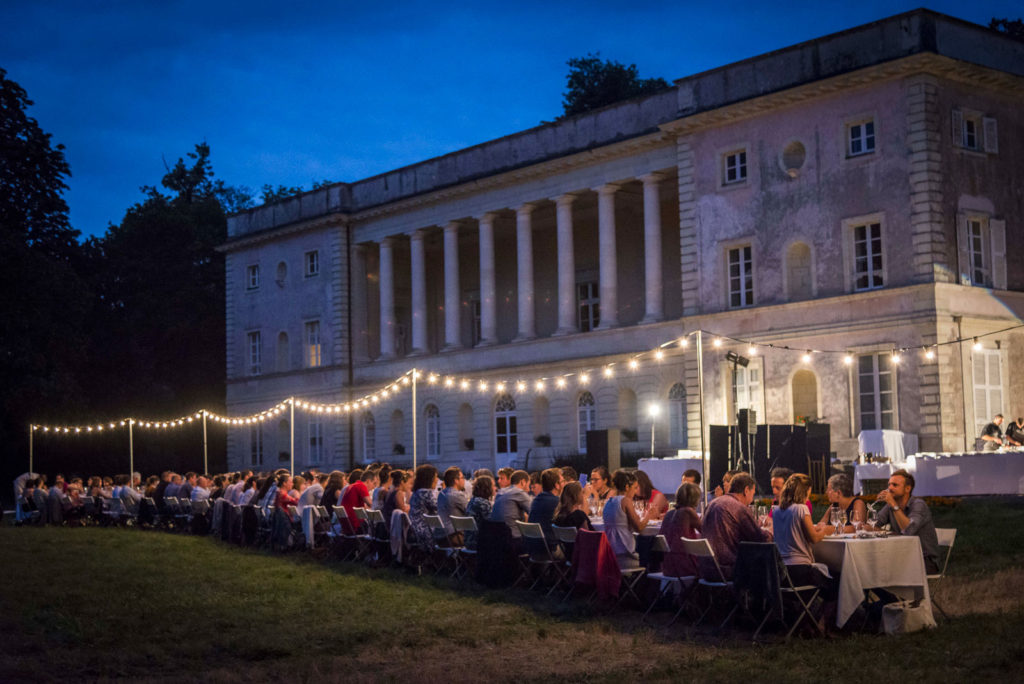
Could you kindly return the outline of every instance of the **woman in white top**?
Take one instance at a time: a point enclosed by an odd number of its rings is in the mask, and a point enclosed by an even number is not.
[[[794,585],[812,585],[821,587],[826,601],[835,601],[837,594],[837,582],[815,563],[812,545],[821,541],[833,528],[822,523],[815,524],[806,503],[810,494],[811,480],[806,474],[795,473],[787,479],[780,494],[780,507],[773,517],[773,527],[774,539]]]
[[[620,568],[639,568],[639,564],[633,532],[642,532],[647,526],[649,510],[642,517],[638,516],[633,505],[633,500],[640,490],[635,474],[620,469],[615,472],[612,479],[617,495],[609,498],[605,504],[603,511],[604,532],[617,558]]]

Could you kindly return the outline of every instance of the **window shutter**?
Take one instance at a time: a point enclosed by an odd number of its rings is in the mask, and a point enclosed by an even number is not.
[[[989,117],[983,117],[983,137],[984,151],[987,153],[998,154],[998,143],[997,122],[995,118]]]
[[[1006,238],[1005,233],[1005,220],[999,219],[989,219],[989,229],[992,263],[992,273],[993,289],[1007,290]]]
[[[963,116],[961,110],[954,109],[952,112],[952,127],[951,132],[953,145],[959,147],[963,147]]]
[[[961,213],[957,215],[957,248],[958,272],[959,276],[957,282],[962,285],[969,286],[972,284],[972,273],[969,246],[968,227],[967,215]]]

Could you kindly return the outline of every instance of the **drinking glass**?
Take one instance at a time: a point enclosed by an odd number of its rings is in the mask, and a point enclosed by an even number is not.
[[[877,512],[874,508],[869,506],[867,510],[867,521],[869,525],[873,528],[877,527]]]
[[[841,528],[839,527],[841,520],[841,511],[836,507],[832,507],[830,510],[830,522],[834,529],[834,535],[837,536],[841,534]]]
[[[757,518],[758,522],[761,527],[765,527],[768,519],[768,507],[762,503],[757,506]]]

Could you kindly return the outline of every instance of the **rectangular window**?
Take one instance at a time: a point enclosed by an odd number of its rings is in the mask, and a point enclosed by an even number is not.
[[[318,275],[320,271],[318,250],[314,250],[305,253],[305,276],[310,277]]]
[[[258,263],[256,264],[247,266],[246,271],[246,286],[248,290],[258,289],[260,285],[260,271]]]
[[[1003,407],[1002,401],[1003,395],[1000,351],[996,349],[983,349],[972,351],[972,366],[975,418],[975,436],[980,435],[982,430],[992,419],[997,414],[1002,413]]]
[[[310,321],[305,323],[305,350],[304,357],[306,367],[313,368],[321,366],[322,362],[321,351],[320,324],[319,321]]]
[[[726,153],[723,158],[723,184],[731,184],[743,182],[747,179],[747,156],[745,150],[738,150],[732,152]]]
[[[752,265],[752,249],[749,245],[728,250],[729,292],[729,308],[739,308],[753,305],[754,301]]]
[[[261,335],[260,331],[247,332],[248,360],[248,374],[253,376],[261,374],[262,370],[261,362],[262,352]]]
[[[965,148],[975,150],[979,149],[978,121],[970,116],[963,119],[962,136],[962,146]]]
[[[496,453],[501,454],[512,454],[517,453],[517,422],[515,413],[509,412],[501,412],[496,417]]]
[[[255,466],[259,466],[263,464],[263,440],[262,425],[251,425],[250,434],[250,465]]]
[[[979,112],[954,109],[952,113],[952,139],[954,145],[969,150],[994,154],[998,154],[998,131],[997,120],[993,117],[984,116]]]
[[[860,430],[896,429],[895,402],[895,369],[890,353],[859,355],[857,362],[857,381],[859,405],[858,410]]]
[[[309,420],[307,434],[308,438],[307,465],[318,465],[322,463],[323,446],[322,431],[321,423],[317,420]]]
[[[470,300],[471,314],[471,332],[472,346],[478,345],[482,339],[482,324],[481,303],[478,295]]]
[[[848,125],[848,156],[856,156],[871,153],[875,151],[875,133],[873,119],[869,121]]]
[[[973,284],[984,286],[991,286],[991,276],[987,246],[988,242],[984,225],[982,221],[971,218],[968,222],[968,246],[971,272]]]
[[[854,226],[853,230],[854,264],[854,291],[862,291],[878,288],[884,286],[881,223]]]
[[[600,306],[599,287],[597,282],[584,282],[577,284],[578,324],[580,332],[586,332],[597,328],[600,322]]]
[[[740,409],[753,409],[759,415],[764,415],[763,402],[763,392],[762,369],[759,359],[751,359],[748,367],[729,366],[732,377],[733,403],[732,414],[729,418],[729,424],[735,419]]]

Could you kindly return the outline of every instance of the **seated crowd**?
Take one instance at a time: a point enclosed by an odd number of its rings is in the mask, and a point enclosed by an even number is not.
[[[212,517],[214,504],[221,499],[233,509],[259,509],[299,531],[303,511],[310,506],[328,512],[328,520],[317,519],[321,530],[343,526],[355,533],[363,523],[357,509],[381,510],[385,527],[407,515],[407,541],[422,548],[476,548],[485,525],[505,525],[517,553],[526,551],[517,521],[537,523],[553,547],[558,546],[552,526],[603,532],[620,568],[627,570],[640,567],[637,539],[650,524],[657,524],[668,545],[661,560],[661,573],[676,577],[699,575],[712,579],[719,570],[728,581],[732,576],[741,542],[774,541],[794,583],[820,587],[827,606],[836,602],[838,581],[815,560],[814,545],[836,530],[833,520],[847,533],[863,529],[868,523],[868,505],[853,494],[850,477],[840,473],[829,478],[825,492],[832,507],[815,523],[810,510],[811,478],[779,468],[770,473],[774,500],[770,510],[755,506],[756,483],[748,473],[729,471],[712,494],[702,492],[700,472],[686,471],[671,503],[643,471],[621,469],[612,474],[602,466],[581,478],[572,467],[550,468],[533,474],[511,468],[475,470],[470,478],[455,465],[441,473],[430,463],[409,471],[377,463],[360,470],[323,472],[312,471],[294,476],[286,470],[258,474],[248,470],[214,476],[166,471],[143,482],[140,474],[68,479],[58,474],[48,488],[46,476],[26,473],[14,482],[20,516],[55,524],[82,521],[117,500],[125,513],[137,516],[140,523],[154,523],[186,501],[203,517]],[[938,570],[938,544],[928,504],[913,495],[914,477],[903,470],[895,472],[878,498],[877,526],[887,525],[897,534],[919,536],[928,573]],[[683,539],[706,539],[715,557],[697,559],[685,551]],[[476,525],[457,530],[452,518],[471,518]]]

